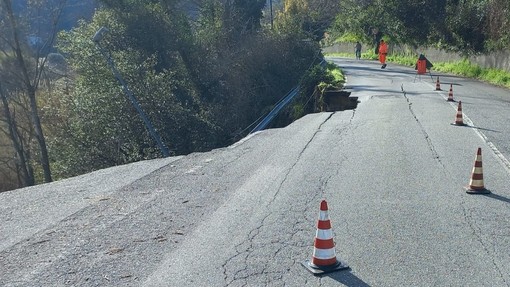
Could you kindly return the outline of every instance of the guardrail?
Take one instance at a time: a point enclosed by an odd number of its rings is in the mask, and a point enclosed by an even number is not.
[[[255,126],[250,132],[250,134],[261,130],[265,129],[274,118],[284,106],[288,104],[299,92],[299,86],[297,86],[287,93],[287,95],[279,101],[273,109],[262,119],[260,123]]]
[[[280,101],[276,103],[276,105],[249,133],[250,134],[265,129],[274,118],[280,111],[280,110],[288,104],[299,92],[299,85],[298,85],[288,92],[285,97],[283,97]],[[322,59],[320,63],[318,64],[321,65],[324,69],[327,63],[325,59]]]

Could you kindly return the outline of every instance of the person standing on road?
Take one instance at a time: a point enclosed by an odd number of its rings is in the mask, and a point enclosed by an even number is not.
[[[359,41],[357,41],[355,47],[355,51],[356,59],[359,60],[361,59],[361,52],[362,46]]]
[[[386,42],[382,39],[380,41],[379,48],[378,53],[379,51],[379,60],[381,63],[382,64],[381,69],[384,69],[386,66],[386,56],[388,52],[388,47]]]

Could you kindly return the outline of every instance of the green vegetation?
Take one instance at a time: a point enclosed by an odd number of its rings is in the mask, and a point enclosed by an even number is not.
[[[342,87],[345,82],[345,77],[342,71],[338,66],[331,63],[328,63],[326,69],[328,74],[330,74],[332,78],[331,83],[325,83],[337,89],[341,87]]]
[[[83,23],[71,31],[60,35],[59,47],[66,55],[74,70],[79,71],[73,92],[53,100],[64,103],[70,113],[61,119],[62,125],[53,130],[52,144],[56,176],[65,177],[113,165],[161,156],[136,112],[125,98],[107,65],[90,38],[99,27],[104,26],[110,29],[101,44],[111,57],[174,156],[226,146],[246,135],[249,126],[262,115],[298,82],[311,63],[318,63],[320,49],[318,43],[301,41],[301,30],[286,29],[285,22],[277,26],[286,33],[262,29],[259,22],[265,1],[224,3],[220,1],[204,1],[199,19],[195,22],[188,21],[184,13],[171,4],[129,0],[130,5],[126,6],[116,1],[105,1],[106,8],[97,12],[91,23]]]
[[[499,0],[483,1],[477,0],[455,1],[433,0],[426,1],[416,0],[377,0],[371,1],[343,0],[330,36],[334,39],[355,35],[356,40],[360,40],[364,43],[377,43],[381,37],[388,39],[393,43],[417,46],[427,45],[454,51],[466,55],[506,48],[510,45],[510,0]]]
[[[438,63],[434,65],[434,69],[438,71],[474,78],[491,83],[496,85],[503,86],[510,88],[510,73],[502,70],[482,68],[477,65],[472,63],[467,60],[454,62],[446,63]]]

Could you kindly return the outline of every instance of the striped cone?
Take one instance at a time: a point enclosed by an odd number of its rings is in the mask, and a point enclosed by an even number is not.
[[[458,106],[458,108],[454,125],[463,126],[465,125],[463,121],[463,117],[462,106],[461,101],[459,101]]]
[[[472,194],[488,194],[491,192],[484,187],[483,176],[482,159],[481,148],[478,148],[476,158],[475,156],[475,161],[471,177],[469,184],[469,186],[465,187],[467,193]]]
[[[314,275],[319,275],[331,272],[347,269],[349,268],[347,265],[337,260],[335,250],[335,245],[333,241],[333,235],[329,218],[327,202],[323,200],[320,207],[319,219],[317,225],[316,236],[314,242],[314,248],[312,260],[306,260],[302,262],[302,265]]]
[[[440,86],[439,77],[437,77],[436,85],[436,89],[434,90],[441,90]]]
[[[453,91],[452,84],[451,84],[449,92],[447,101],[449,101],[454,102],[453,95]]]

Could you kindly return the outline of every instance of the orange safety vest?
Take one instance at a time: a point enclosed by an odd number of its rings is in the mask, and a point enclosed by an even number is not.
[[[379,48],[379,61],[383,64],[385,64],[386,60],[386,56],[388,49],[388,47],[386,43],[385,42],[381,42]]]
[[[379,53],[383,53],[384,54],[388,52],[388,46],[385,42],[381,42],[380,45],[379,49]]]

